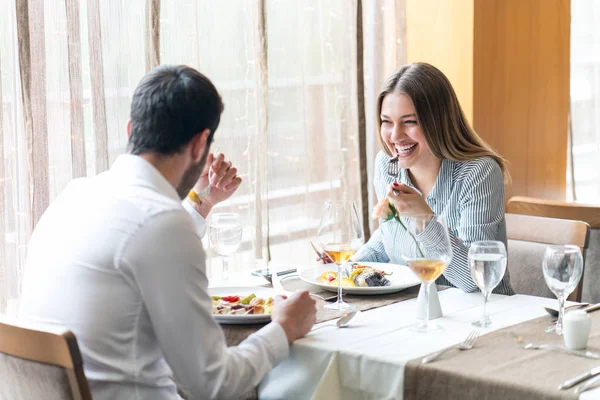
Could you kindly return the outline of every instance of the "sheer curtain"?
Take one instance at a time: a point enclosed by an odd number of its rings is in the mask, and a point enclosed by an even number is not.
[[[237,194],[214,210],[239,212],[244,222],[243,242],[233,264],[237,270],[250,269],[269,261],[279,264],[306,264],[315,259],[307,239],[313,238],[326,199],[354,199],[367,217],[373,201],[370,179],[374,157],[379,148],[374,125],[374,98],[383,78],[404,60],[403,39],[403,0],[256,0],[219,2],[208,0],[0,0],[0,174],[0,313],[17,301],[29,236],[43,211],[72,178],[95,175],[107,169],[118,155],[125,151],[130,98],[135,87],[147,69],[160,63],[191,65],[210,77],[224,98],[225,110],[214,144],[233,161],[244,181]],[[218,274],[219,264],[215,255],[208,249],[209,274]]]
[[[568,193],[580,202],[596,204],[600,203],[600,58],[600,5],[596,0],[573,0],[571,4],[572,9],[571,22],[571,92],[572,160],[574,190]]]

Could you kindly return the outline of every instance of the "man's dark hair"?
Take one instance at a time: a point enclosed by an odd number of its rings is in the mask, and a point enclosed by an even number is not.
[[[211,130],[206,143],[209,145],[220,122],[220,116],[224,107],[220,96],[212,82],[204,75],[192,68],[185,66],[161,65],[144,76],[134,92],[131,105],[131,127],[128,148],[130,153],[137,154],[153,152],[165,155],[170,155],[178,152],[198,134],[207,129]]]

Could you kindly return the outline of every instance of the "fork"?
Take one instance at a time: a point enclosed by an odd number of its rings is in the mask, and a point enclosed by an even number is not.
[[[578,356],[591,359],[600,359],[600,354],[588,351],[574,350],[568,349],[560,346],[554,345],[545,344],[537,345],[530,342],[525,341],[525,339],[519,335],[511,331],[511,334],[516,342],[520,344],[523,349],[532,350],[546,349],[555,350],[561,351],[566,353]]]
[[[398,155],[396,155],[389,160],[387,168],[387,175],[391,177],[396,181],[398,176],[399,170]]]
[[[480,336],[480,330],[472,330],[469,334],[464,341],[457,345],[446,348],[441,350],[426,357],[421,360],[423,364],[431,362],[435,360],[448,351],[452,349],[464,350],[468,350],[472,349],[476,339]]]

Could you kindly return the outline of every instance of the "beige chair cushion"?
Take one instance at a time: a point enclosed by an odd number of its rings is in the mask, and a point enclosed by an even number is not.
[[[585,255],[586,256],[585,263],[585,277],[583,287],[583,294],[582,301],[592,303],[596,303],[600,302],[600,228],[592,229],[591,230],[589,245]]]
[[[27,400],[32,399],[59,400],[72,399],[72,395],[67,374],[65,369],[60,367],[27,360],[0,353],[0,375],[2,384],[0,384],[0,400]]]
[[[548,288],[544,279],[542,267],[542,263],[544,254],[547,244],[508,239],[508,258],[507,263],[510,274],[510,279],[511,285],[515,293],[531,295],[542,297],[555,298],[555,296]]]

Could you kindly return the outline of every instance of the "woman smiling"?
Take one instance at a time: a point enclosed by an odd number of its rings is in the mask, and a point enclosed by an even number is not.
[[[506,231],[504,209],[504,181],[508,176],[503,159],[473,131],[466,119],[450,82],[440,70],[426,63],[416,63],[401,67],[387,79],[378,97],[376,113],[383,150],[376,157],[374,183],[378,199],[388,198],[400,213],[407,215],[431,214],[442,215],[446,217],[453,251],[452,261],[436,283],[454,286],[468,292],[476,291],[477,287],[471,276],[467,259],[470,243],[481,240],[497,240],[506,244]],[[401,243],[409,236],[396,220],[390,220],[382,224],[365,246],[352,258],[356,261],[365,261],[401,263]],[[495,293],[512,294],[507,271],[501,283],[496,287]],[[396,178],[387,174],[388,166],[393,157],[398,160],[399,172]]]

